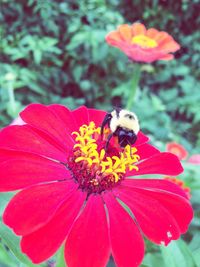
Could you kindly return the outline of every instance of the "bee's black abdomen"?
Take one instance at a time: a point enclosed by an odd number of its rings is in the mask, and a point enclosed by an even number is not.
[[[134,144],[136,141],[137,137],[135,133],[131,130],[131,131],[121,128],[123,127],[118,127],[114,134],[116,136],[118,136],[118,141],[120,146],[124,148],[125,147],[129,144],[130,145]]]

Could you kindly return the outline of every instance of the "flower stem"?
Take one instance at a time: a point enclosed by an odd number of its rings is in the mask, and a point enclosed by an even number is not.
[[[10,83],[8,88],[8,92],[9,100],[11,106],[15,106],[15,99],[13,87],[11,83]]]
[[[140,80],[141,70],[141,65],[139,64],[135,64],[134,73],[132,81],[132,85],[131,90],[129,96],[128,103],[127,101],[126,109],[130,110],[134,102],[136,93],[137,91],[138,85]]]
[[[17,115],[17,107],[15,98],[13,85],[13,81],[9,81],[8,84],[8,99],[9,97],[8,104],[8,112],[11,117],[15,118]]]

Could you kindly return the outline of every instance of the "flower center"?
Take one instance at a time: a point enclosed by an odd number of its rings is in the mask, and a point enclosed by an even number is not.
[[[100,133],[100,127],[96,127],[94,122],[91,121],[89,125],[83,125],[80,127],[78,132],[71,133],[76,136],[75,140],[76,142],[71,153],[69,155],[67,167],[71,170],[73,178],[79,183],[79,188],[83,190],[88,192],[88,194],[95,193],[100,193],[117,185],[125,176],[126,170],[133,170],[138,171],[138,166],[135,165],[138,161],[140,157],[136,154],[137,150],[136,147],[132,148],[128,145],[123,149],[110,143],[106,152],[104,148],[106,143],[107,136],[110,132],[109,128],[105,130],[102,139]]]
[[[144,35],[137,35],[133,37],[131,43],[134,44],[141,46],[143,48],[153,48],[157,46],[157,42],[155,40],[148,37]]]

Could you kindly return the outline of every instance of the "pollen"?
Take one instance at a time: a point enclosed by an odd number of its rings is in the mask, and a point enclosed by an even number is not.
[[[105,190],[110,189],[119,184],[121,180],[123,180],[127,171],[132,170],[138,171],[137,163],[140,158],[135,147],[131,147],[128,145],[122,149],[114,144],[109,143],[109,149],[105,152],[105,147],[106,139],[111,130],[105,129],[103,138],[101,138],[100,131],[100,127],[96,127],[94,122],[90,122],[90,125],[82,125],[77,132],[73,132],[72,135],[74,136],[76,143],[73,148],[73,150],[68,159],[68,167],[71,171],[74,178],[79,184],[79,187],[83,190],[89,193],[100,193]]]
[[[141,46],[143,48],[153,48],[157,47],[158,44],[157,43],[154,39],[150,38],[147,36],[140,34],[142,35],[137,35],[133,37],[131,43],[134,44]]]

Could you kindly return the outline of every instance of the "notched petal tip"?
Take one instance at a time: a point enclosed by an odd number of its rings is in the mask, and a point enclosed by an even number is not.
[[[139,22],[136,22],[132,24],[132,31],[133,35],[145,35],[146,33],[146,29],[145,25]]]
[[[132,35],[131,26],[130,26],[127,24],[122,24],[124,25],[120,25],[118,28],[118,31],[122,40],[130,42],[128,41],[131,41]]]
[[[172,154],[173,153],[164,152],[167,156],[169,158],[169,162],[170,160],[172,165],[173,164],[173,172],[174,174],[172,175],[177,175],[181,174],[184,170],[182,165],[179,159],[176,155]]]

